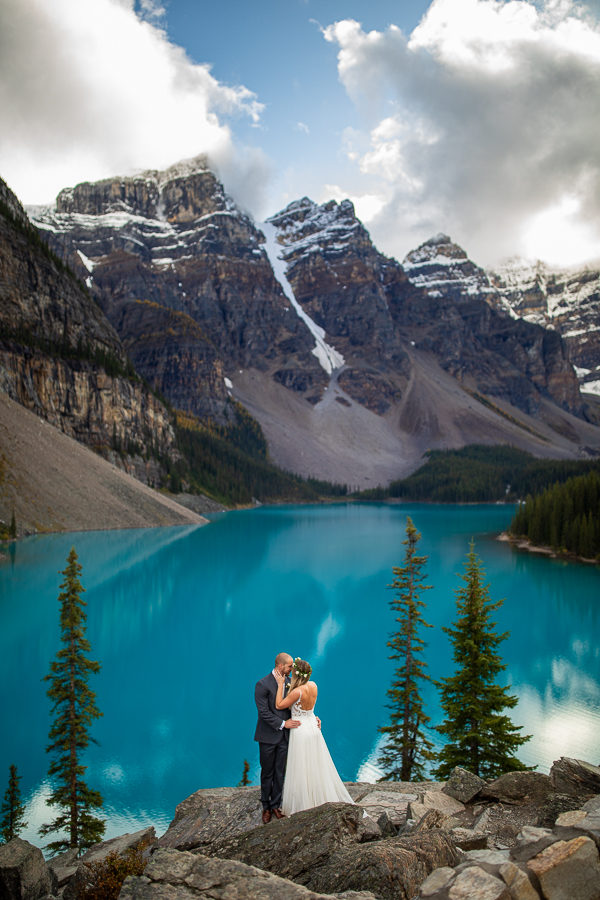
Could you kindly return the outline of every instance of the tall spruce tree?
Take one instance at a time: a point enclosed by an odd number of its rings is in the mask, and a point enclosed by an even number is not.
[[[9,770],[9,781],[0,812],[2,817],[0,821],[0,835],[4,842],[8,842],[17,836],[28,825],[24,820],[25,806],[21,803],[21,799],[19,785],[20,777],[17,773],[17,769],[16,765],[10,765]]]
[[[396,592],[389,604],[396,615],[398,630],[392,633],[386,645],[393,651],[388,658],[398,661],[391,686],[387,692],[389,700],[388,707],[391,711],[390,724],[378,729],[387,739],[379,758],[380,763],[386,772],[380,781],[408,781],[413,777],[424,778],[424,764],[433,758],[432,745],[422,730],[431,719],[424,712],[420,689],[422,682],[431,680],[425,671],[426,665],[422,658],[425,643],[419,634],[420,627],[432,627],[423,619],[422,610],[426,603],[419,598],[422,592],[428,590],[432,586],[424,584],[427,557],[417,555],[417,546],[421,537],[410,517],[407,516],[404,565],[393,568],[394,580],[389,587]]]
[[[51,699],[54,720],[49,732],[50,743],[46,751],[54,755],[48,771],[55,787],[47,803],[62,809],[61,813],[52,823],[43,825],[39,831],[42,836],[55,832],[67,832],[68,836],[48,844],[48,848],[55,853],[70,848],[83,849],[100,840],[105,830],[104,821],[93,816],[90,811],[101,807],[103,802],[100,793],[87,787],[83,779],[86,767],[81,764],[81,756],[91,739],[88,732],[93,719],[101,716],[95,702],[95,694],[88,686],[89,675],[99,672],[100,664],[85,658],[91,647],[85,636],[86,626],[85,601],[80,597],[84,590],[79,579],[81,569],[75,549],[71,548],[58,599],[61,605],[60,618],[62,648],[58,652],[49,674],[44,678],[51,683],[46,695]]]
[[[497,634],[490,615],[502,605],[502,600],[493,602],[489,595],[489,586],[483,583],[484,573],[481,562],[471,542],[465,565],[465,572],[461,577],[464,583],[456,592],[457,618],[453,627],[443,629],[451,638],[454,661],[458,668],[453,676],[439,681],[441,705],[446,717],[437,730],[449,739],[437,755],[438,765],[433,774],[442,779],[447,778],[455,766],[461,766],[482,777],[497,777],[504,772],[527,769],[514,755],[515,751],[528,740],[502,711],[517,705],[518,697],[508,694],[508,687],[496,684],[497,676],[507,667],[502,663],[498,648],[509,632]]]

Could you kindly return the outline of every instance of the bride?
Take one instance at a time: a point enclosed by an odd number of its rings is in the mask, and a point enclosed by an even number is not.
[[[285,677],[276,671],[275,675],[278,685],[276,704],[277,709],[292,708],[292,718],[300,720],[301,726],[290,731],[286,771],[283,790],[282,811],[287,815],[328,802],[342,801],[352,803],[352,799],[339,776],[319,727],[314,711],[318,689],[316,683],[309,680],[313,670],[308,662],[297,657],[293,662],[291,683],[285,695]]]

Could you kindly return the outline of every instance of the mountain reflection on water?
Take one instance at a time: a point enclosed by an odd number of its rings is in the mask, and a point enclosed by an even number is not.
[[[93,658],[102,662],[101,674],[91,679],[103,717],[93,725],[94,743],[86,755],[88,783],[104,795],[108,837],[154,823],[159,833],[167,827],[177,804],[198,788],[237,784],[246,758],[250,762],[252,783],[258,782],[258,753],[252,738],[255,722],[253,683],[270,669],[275,653],[283,649],[311,660],[319,687],[318,710],[333,758],[344,779],[376,780],[380,773],[377,766],[378,726],[387,722],[386,693],[393,669],[385,642],[395,623],[389,605],[392,567],[402,563],[407,514],[423,534],[420,550],[429,556],[426,618],[435,628],[427,630],[429,674],[436,679],[453,671],[450,647],[441,627],[453,622],[456,590],[471,536],[484,565],[492,599],[506,598],[496,617],[498,630],[511,632],[501,648],[507,667],[505,675],[520,700],[511,717],[532,737],[519,756],[545,772],[560,754],[597,761],[600,714],[600,653],[593,636],[598,633],[599,572],[594,568],[523,554],[494,538],[510,522],[512,507],[492,505],[458,506],[340,503],[331,505],[266,507],[216,516],[209,526],[53,535],[30,538],[14,546],[0,567],[0,689],[5,731],[0,747],[0,776],[13,762],[18,767],[29,827],[22,836],[41,846],[36,828],[55,814],[45,808],[49,706],[43,679],[59,646],[57,595],[69,548],[75,545],[81,564]],[[424,693],[433,726],[441,720],[437,693],[431,685]]]

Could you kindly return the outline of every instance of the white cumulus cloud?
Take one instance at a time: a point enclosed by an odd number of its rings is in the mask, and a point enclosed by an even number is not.
[[[224,177],[237,172],[238,187],[246,183],[256,192],[264,179],[266,163],[260,152],[239,152],[234,146],[227,118],[243,115],[258,123],[263,108],[253,93],[242,86],[228,87],[215,80],[208,65],[193,63],[183,49],[171,43],[159,24],[165,8],[155,0],[142,0],[138,7],[125,0],[2,0],[0,15],[0,173],[24,203],[50,202],[61,188],[83,180],[91,180],[146,168],[161,168],[183,158],[206,152]],[[251,206],[255,197],[241,197]],[[254,177],[243,178],[250,170]]]
[[[356,168],[356,181],[345,186],[348,194],[380,195],[369,224],[373,236],[383,249],[400,257],[423,240],[441,230],[450,233],[478,261],[488,263],[506,254],[533,252],[555,264],[600,257],[600,117],[600,25],[573,0],[547,0],[546,4],[515,0],[434,0],[417,28],[409,36],[393,25],[385,31],[366,32],[358,22],[349,20],[334,23],[322,31],[327,40],[338,45],[338,76],[362,117],[362,130],[344,134],[344,149]]]

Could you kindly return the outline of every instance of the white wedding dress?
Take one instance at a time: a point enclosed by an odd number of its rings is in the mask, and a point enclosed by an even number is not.
[[[301,726],[290,730],[289,745],[282,801],[282,811],[287,815],[328,802],[340,801],[354,803],[338,774],[316,720],[314,709],[306,710],[301,707],[302,694],[291,708],[291,718],[300,720]]]

